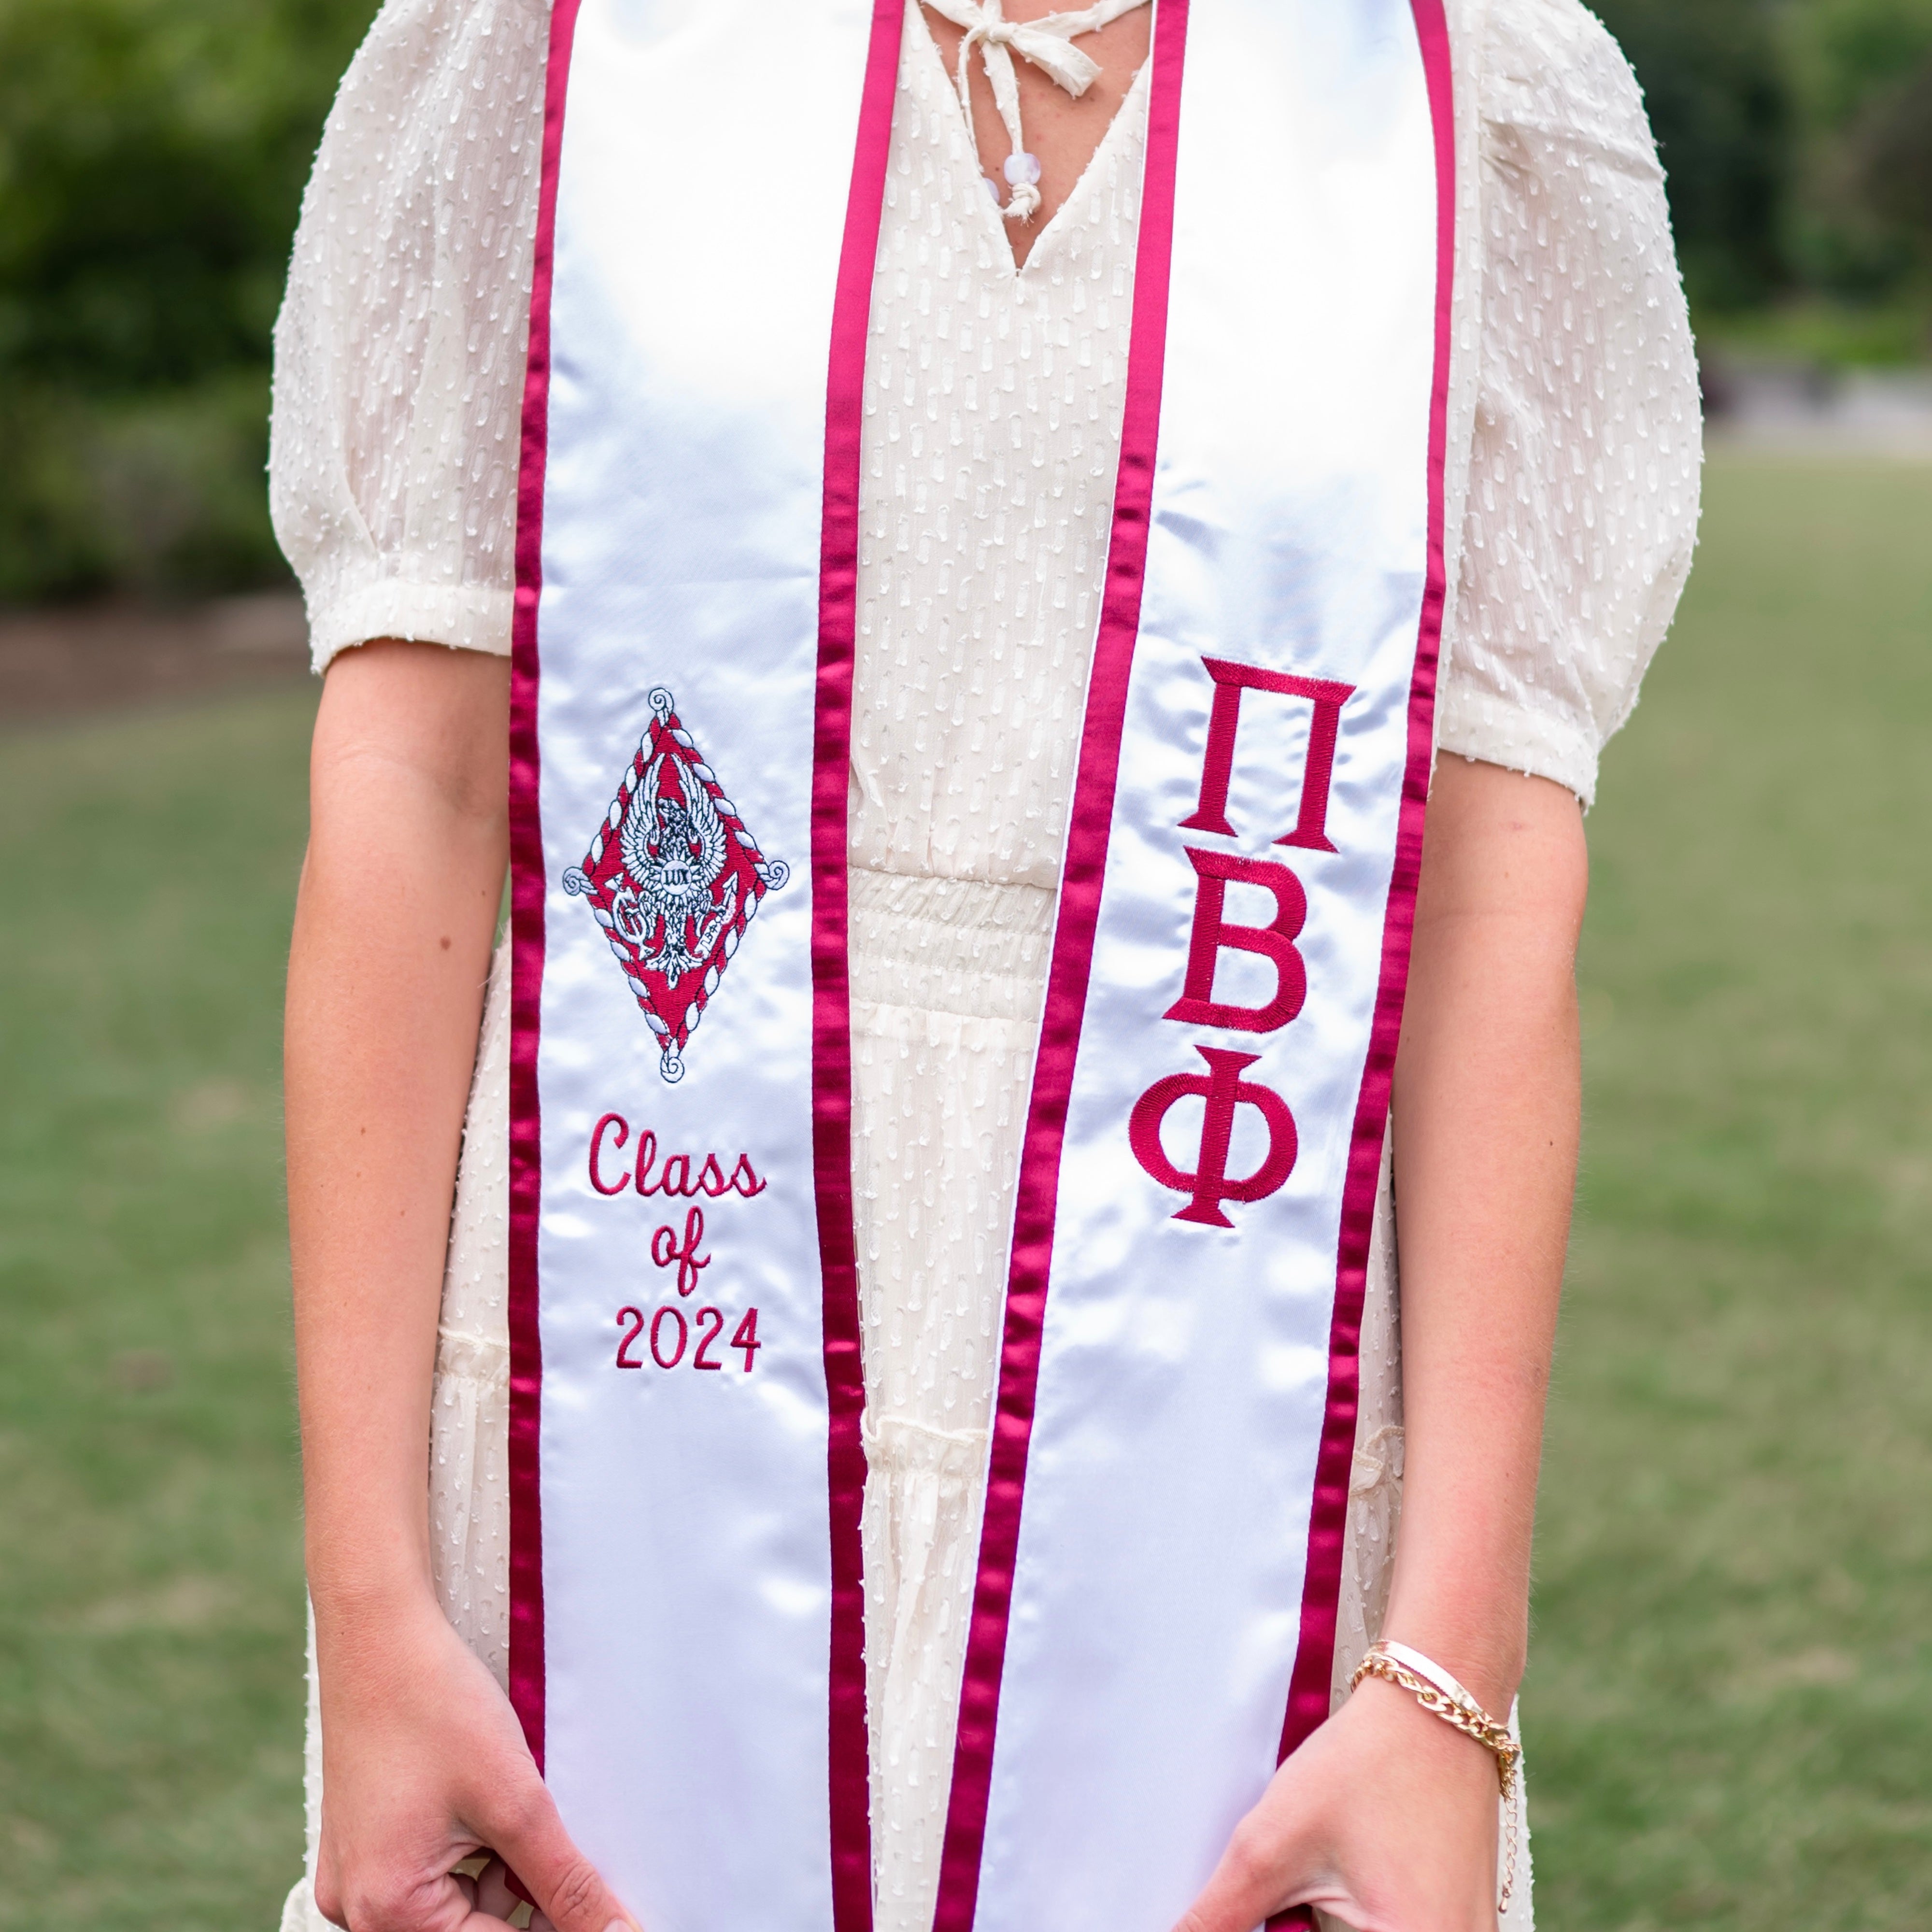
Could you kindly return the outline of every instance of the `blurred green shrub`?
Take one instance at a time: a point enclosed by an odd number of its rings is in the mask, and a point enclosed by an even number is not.
[[[269,528],[262,476],[268,396],[266,371],[246,363],[194,382],[110,393],[41,381],[10,382],[0,394],[0,603],[16,604],[110,590],[156,598],[284,582],[287,576]]]
[[[1791,69],[1807,138],[1789,231],[1793,267],[1805,284],[1870,296],[1932,280],[1932,0],[1806,0],[1790,19]]]
[[[269,529],[262,481],[269,338],[303,184],[336,81],[376,10],[376,0],[0,0],[0,598],[12,602],[115,589],[167,595],[284,578]]]
[[[1864,208],[1914,245],[1922,260],[1932,254],[1932,55],[1918,62],[1902,81],[1886,88],[1854,121],[1847,148]]]
[[[286,580],[269,530],[262,478],[269,336],[303,184],[335,84],[378,0],[0,0],[0,601],[114,591],[170,596]],[[1643,81],[1664,154],[1686,276],[1700,321],[1785,304],[1804,342],[1868,345],[1860,358],[1921,344],[1932,304],[1932,0],[1594,0]],[[1843,320],[1832,302],[1858,304],[1876,320]]]
[[[1793,170],[1796,110],[1772,8],[1763,0],[1598,0],[1594,9],[1618,40],[1640,80],[1666,170],[1680,260],[1694,303],[1699,308],[1742,308],[1764,301],[1788,280],[1782,221]]]
[[[1668,175],[1673,218],[1693,308],[1705,317],[1736,314],[1774,302],[1796,304],[1799,336],[1818,341],[1905,341],[1922,354],[1932,303],[1932,0],[1591,0],[1623,46],[1642,82]],[[1816,313],[1821,298],[1903,319],[1874,327],[1838,326]]]

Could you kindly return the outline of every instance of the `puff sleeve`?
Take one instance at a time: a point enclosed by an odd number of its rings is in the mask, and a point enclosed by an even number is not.
[[[304,202],[277,336],[269,490],[277,534],[306,594],[316,668],[346,646],[387,635],[501,653],[509,650],[520,404],[540,160],[548,0],[388,0],[344,79],[327,124]]]
[[[1600,751],[1634,706],[1642,675],[1670,623],[1690,566],[1698,517],[1702,440],[1697,371],[1656,152],[1634,75],[1606,30],[1574,0],[1492,0],[1480,20],[1476,136],[1480,280],[1472,437],[1449,648],[1438,710],[1438,749],[1552,778],[1592,802]]]

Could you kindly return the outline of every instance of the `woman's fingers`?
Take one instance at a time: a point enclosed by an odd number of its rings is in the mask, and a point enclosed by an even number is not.
[[[553,1932],[635,1932],[633,1922],[567,1835],[502,1690],[430,1600],[385,1624],[380,1647],[350,1632],[322,1654],[326,1791],[316,1877],[317,1904],[332,1923],[356,1932],[500,1932],[526,1895],[542,1908]],[[482,1847],[492,1848],[474,1881],[454,1872]],[[512,1890],[512,1871],[529,1890]]]
[[[476,1882],[476,1903],[478,1910],[494,1918],[508,1921],[526,1898],[512,1888],[510,1870],[500,1858],[493,1856]],[[527,1932],[556,1932],[553,1923],[541,1910],[532,1910]]]
[[[313,1894],[317,1912],[329,1924],[342,1929],[348,1925],[346,1908],[328,1861],[325,1859],[317,1870],[313,1886]]]
[[[388,1876],[344,1889],[318,1877],[316,1890],[318,1907],[330,1923],[357,1932],[483,1932],[502,1924],[502,1917],[477,1910],[476,1883],[453,1871],[433,1876]]]
[[[1205,1887],[1175,1928],[1175,1932],[1252,1932],[1282,1905],[1305,1889],[1300,1870],[1301,1846],[1292,1828],[1264,1827],[1252,1813],[1237,1828],[1224,1855]]]
[[[534,1777],[515,1800],[514,1814],[494,1825],[491,1839],[501,1859],[510,1866],[536,1901],[538,1915],[549,1922],[554,1932],[639,1932],[636,1923],[566,1832],[548,1790]]]
[[[1290,1906],[1316,1905],[1354,1926],[1400,1932],[1494,1932],[1497,1788],[1492,1762],[1482,1748],[1430,1715],[1404,1694],[1370,1682],[1285,1761],[1258,1804],[1239,1826],[1221,1862],[1175,1932],[1249,1932]]]
[[[493,1856],[476,1881],[475,1902],[478,1911],[507,1921],[520,1901],[509,1886],[508,1870],[501,1858]]]

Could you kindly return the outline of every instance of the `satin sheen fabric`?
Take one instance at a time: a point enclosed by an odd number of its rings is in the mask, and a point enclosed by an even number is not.
[[[512,1082],[512,1459],[536,1419],[539,1517],[512,1460],[512,1693],[577,1839],[653,1932],[704,1927],[823,1928],[833,1922],[828,1745],[832,1567],[820,1233],[814,1189],[812,795],[828,345],[872,21],[861,4],[682,5],[560,0],[554,22],[552,136],[568,80],[554,188],[538,622],[518,663],[520,700],[533,687],[539,790],[518,801],[519,831],[542,829],[539,866],[516,868],[517,1008]],[[686,1052],[689,1072],[674,1086],[598,923],[560,884],[603,823],[662,686],[787,885],[767,894]],[[672,1150],[749,1156],[766,1189],[754,1198],[599,1195],[586,1167],[594,1124],[612,1111]],[[646,1333],[618,1370],[619,1310],[671,1305],[760,1313],[755,1366],[657,1368]],[[684,1226],[690,1205],[705,1210],[710,1268],[687,1305],[649,1257],[657,1226]],[[520,1232],[533,1125],[541,1156],[532,1334]],[[541,1533],[541,1652],[532,1658],[527,1571]],[[516,1076],[532,1047],[536,1106]],[[794,158],[773,191],[771,153]],[[540,939],[526,901],[540,893]]]
[[[1066,1130],[976,1907],[969,1922],[941,1890],[940,1927],[1023,1932],[1044,1924],[1168,1927],[1185,1907],[1276,1763],[1306,1609],[1331,1643],[1336,1561],[1305,1605],[1312,1507],[1326,1413],[1343,1395],[1352,1424],[1354,1343],[1387,1096],[1387,1058],[1365,1094],[1372,1034],[1393,1054],[1383,968],[1391,917],[1406,958],[1407,902],[1390,904],[1399,832],[1418,838],[1439,604],[1439,525],[1432,529],[1432,406],[1439,407],[1437,124],[1407,0],[1197,0],[1188,10],[1169,278],[1148,272],[1157,136],[1150,136],[1139,302],[1168,296],[1157,463],[1102,896]],[[1300,1149],[1286,1185],[1217,1229],[1174,1220],[1178,1197],[1149,1186],[1122,1124],[1156,1076],[1202,1072],[1199,1045],[1262,1055],[1246,1073],[1290,1102]],[[1288,862],[1306,891],[1306,1006],[1278,1031],[1256,1033],[1178,1024],[1164,1016],[1181,987],[1197,894],[1188,848]],[[1252,689],[1243,698],[1226,814],[1233,838],[1180,830],[1198,807],[1214,689],[1205,657],[1347,683],[1326,828],[1333,854],[1280,847],[1296,822],[1314,707]],[[1258,1006],[1275,991],[1272,969],[1244,952],[1222,953],[1216,998]],[[1237,1118],[1229,1174],[1252,1173],[1264,1150],[1254,1108]],[[1187,1169],[1201,1135],[1199,1104],[1170,1116],[1164,1144]],[[1327,1656],[1303,1686],[1300,1733],[1328,1713]],[[1273,908],[1255,887],[1230,887],[1229,917],[1264,925]],[[1003,1376],[988,1518],[996,1513],[1010,1375]],[[1337,1558],[1344,1498],[1329,1496],[1323,1535]],[[1050,988],[1043,1059],[1064,1016],[1059,984]],[[1266,207],[1274,245],[1252,245],[1256,208]],[[1349,1306],[1337,1332],[1338,1251]],[[1334,1387],[1336,1342],[1347,1348],[1346,1390]]]
[[[1166,1927],[1185,1905],[1299,1726],[1324,1711],[1354,1394],[1352,1362],[1420,836],[1441,591],[1447,123],[1439,9],[1406,0],[1162,0],[1156,21],[1148,184],[1107,609],[1096,656],[1022,1178],[982,1550],[937,1924],[1030,1932],[1041,1924]],[[517,917],[513,1062],[513,1694],[573,1832],[645,1922],[662,1932],[866,1923],[862,1677],[851,1622],[855,1468],[848,1100],[842,1098],[845,744],[856,556],[855,290],[866,290],[899,9],[854,0],[559,0],[527,416],[514,740]],[[662,1078],[660,1048],[586,902],[564,877],[609,823],[614,795],[665,692],[761,851],[790,876],[768,892],[711,991],[682,1077]],[[1262,1028],[1171,1018],[1187,976],[1204,864],[1290,867],[1306,916],[1299,1011]],[[1137,1150],[1130,1120],[1162,1082],[1201,1076],[1210,1053],[1256,1055],[1242,1076],[1292,1112],[1295,1158],[1263,1198],[1228,1198],[1222,1226],[1178,1218],[1201,1161],[1205,1109],[1184,1097]],[[1225,832],[1202,784],[1216,688],[1208,660],[1352,688],[1341,708],[1325,823],[1329,851],[1277,843],[1298,821],[1318,712],[1304,699],[1252,688],[1243,698]],[[644,1134],[723,1178],[742,1154],[763,1186],[698,1196],[707,1266],[688,1298],[653,1243],[688,1236],[690,1196],[640,1194],[635,1160]],[[730,1332],[755,1306],[759,1347],[713,1372],[625,1328],[663,1306]],[[1212,951],[1214,999],[1258,1010],[1282,989],[1279,958]],[[1237,1106],[1227,1172],[1268,1166],[1264,1107]],[[1224,916],[1266,925],[1268,895],[1236,875]]]

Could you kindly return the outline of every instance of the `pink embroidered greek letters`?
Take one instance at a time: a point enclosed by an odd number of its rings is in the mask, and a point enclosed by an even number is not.
[[[1188,847],[1185,854],[1196,874],[1196,897],[1182,993],[1162,1016],[1176,1022],[1258,1034],[1275,1033],[1300,1014],[1308,993],[1306,964],[1298,944],[1308,916],[1307,896],[1299,877],[1283,862]],[[1173,1074],[1156,1082],[1138,1100],[1130,1118],[1130,1144],[1143,1168],[1158,1183],[1190,1197],[1173,1218],[1204,1226],[1231,1228],[1221,1203],[1257,1202],[1280,1190],[1293,1170],[1299,1142],[1289,1106],[1271,1088],[1240,1076],[1259,1056],[1197,1046],[1209,1072]],[[1274,844],[1332,854],[1326,823],[1342,708],[1354,686],[1204,656],[1214,687],[1197,808],[1180,829],[1233,838],[1227,807],[1244,692],[1252,690],[1303,700],[1312,704],[1296,825]],[[1262,1005],[1244,1005],[1214,998],[1216,968],[1224,950],[1245,951],[1270,963],[1276,976],[1273,994]],[[1180,1100],[1199,1096],[1204,1102],[1199,1153],[1192,1172],[1183,1172],[1169,1157],[1161,1139],[1163,1122]],[[1237,1109],[1244,1106],[1257,1110],[1268,1132],[1268,1154],[1253,1174],[1238,1180],[1226,1172]],[[1225,908],[1230,884],[1259,886],[1273,898],[1274,916],[1261,926],[1229,921]]]
[[[1306,914],[1306,893],[1296,875],[1283,863],[1189,848],[1186,854],[1197,875],[1196,898],[1184,994],[1163,1016],[1179,1022],[1253,1032],[1271,1032],[1293,1019],[1300,1011],[1306,997],[1306,966],[1294,942],[1301,932]],[[1242,950],[1268,960],[1275,970],[1276,992],[1266,1004],[1256,1008],[1216,1001],[1212,997],[1216,967],[1222,949]],[[1231,881],[1261,886],[1272,894],[1276,908],[1274,920],[1262,928],[1229,923],[1223,914],[1226,886]]]
[[[1342,682],[1308,678],[1226,660],[1203,657],[1215,684],[1198,808],[1180,827],[1232,836],[1234,832],[1226,814],[1244,692],[1253,689],[1311,700],[1314,709],[1305,759],[1297,824],[1292,831],[1275,839],[1275,844],[1326,852],[1336,850],[1326,835],[1326,820],[1341,708],[1356,687]]]
[[[660,1074],[668,1082],[683,1077],[683,1051],[766,891],[783,886],[790,874],[784,861],[766,858],[675,712],[671,693],[660,687],[648,694],[653,716],[581,866],[567,868],[561,881],[567,894],[586,897],[661,1048]]]
[[[1220,1228],[1233,1226],[1220,1209],[1222,1201],[1253,1203],[1279,1190],[1293,1168],[1298,1150],[1297,1130],[1288,1105],[1273,1090],[1240,1077],[1259,1056],[1197,1046],[1209,1072],[1173,1074],[1154,1084],[1135,1106],[1129,1123],[1131,1145],[1141,1164],[1157,1182],[1192,1197],[1173,1219]],[[1170,1160],[1162,1142],[1162,1128],[1169,1112],[1180,1100],[1195,1096],[1205,1100],[1199,1150],[1194,1172],[1184,1172]],[[1236,1112],[1242,1106],[1257,1109],[1268,1130],[1268,1152],[1254,1173],[1237,1180],[1226,1173]]]

